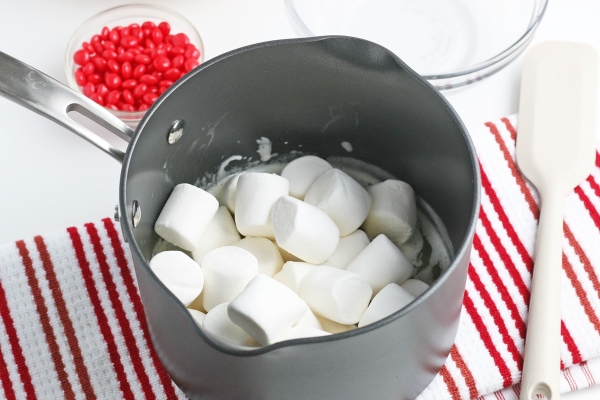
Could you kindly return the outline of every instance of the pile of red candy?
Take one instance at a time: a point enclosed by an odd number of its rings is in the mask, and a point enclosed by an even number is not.
[[[103,28],[100,34],[93,36],[89,42],[83,42],[82,47],[73,54],[74,62],[79,66],[75,72],[75,80],[82,88],[83,94],[102,106],[115,110],[128,111],[140,111],[148,109],[163,92],[184,74],[199,65],[200,52],[184,33],[170,34],[170,25],[166,22],[162,22],[157,25],[147,20],[142,25],[132,24],[126,27]]]

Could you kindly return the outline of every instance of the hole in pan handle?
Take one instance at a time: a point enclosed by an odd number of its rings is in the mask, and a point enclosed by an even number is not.
[[[47,75],[0,51],[0,95],[57,123],[77,134],[117,160],[122,163],[125,153],[114,147],[106,141],[76,122],[66,114],[71,111],[76,111],[105,128],[127,142],[131,139],[134,131],[110,112],[83,95],[60,83]]]

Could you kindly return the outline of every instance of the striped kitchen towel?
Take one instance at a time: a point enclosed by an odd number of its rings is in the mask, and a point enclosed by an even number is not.
[[[529,295],[540,201],[536,191],[523,177],[518,170],[515,161],[516,117],[509,117],[470,130],[479,158],[482,183],[481,209],[474,240],[458,335],[450,356],[440,373],[419,398],[420,400],[481,398],[486,399],[517,399],[522,366]],[[563,249],[561,348],[561,391],[566,392],[600,383],[600,153],[596,152],[596,164],[593,174],[566,199],[565,211]]]
[[[8,399],[95,399],[172,399],[185,397],[164,371],[151,344],[127,246],[123,241],[118,226],[108,219],[5,245],[0,248],[0,397]],[[462,399],[517,399],[522,359],[539,202],[536,192],[519,174],[514,161],[516,118],[512,117],[471,129],[471,133],[479,155],[483,187],[480,219],[477,226],[458,336],[445,366],[418,399],[423,400]],[[592,176],[568,197],[564,225],[562,307],[562,391],[568,391],[596,384],[600,378],[600,159],[600,153]]]

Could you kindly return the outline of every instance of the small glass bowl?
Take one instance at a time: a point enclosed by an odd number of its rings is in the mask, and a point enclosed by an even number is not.
[[[288,15],[297,34],[303,37],[330,35],[342,35],[358,37],[372,41],[389,49],[438,89],[445,90],[464,86],[481,80],[495,73],[513,60],[526,48],[544,15],[548,0],[492,0],[483,2],[479,0],[330,0],[285,0]]]
[[[65,57],[65,70],[69,86],[80,93],[83,89],[76,83],[74,72],[78,68],[73,59],[74,53],[81,48],[83,42],[89,42],[93,35],[100,34],[103,27],[113,28],[117,26],[127,26],[133,23],[141,24],[146,21],[151,21],[157,25],[161,22],[166,21],[171,25],[171,34],[184,33],[188,36],[190,43],[194,44],[200,52],[199,64],[204,61],[204,49],[201,37],[190,21],[177,12],[161,6],[153,5],[132,4],[112,8],[99,13],[84,22],[72,36],[67,46]],[[128,112],[106,108],[112,113],[128,125],[134,129],[145,114],[145,110]]]

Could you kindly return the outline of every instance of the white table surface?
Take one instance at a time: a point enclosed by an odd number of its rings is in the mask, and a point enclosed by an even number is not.
[[[118,201],[119,163],[78,137],[52,122],[0,97],[0,244],[111,216]],[[0,1],[0,50],[37,68],[65,84],[64,53],[69,37],[83,21],[100,11],[127,2],[120,0],[86,1],[64,0],[41,1],[25,0],[12,1]],[[296,37],[286,17],[283,0],[171,0],[168,5],[186,16],[196,26],[204,40],[206,60],[238,47],[266,40]],[[522,54],[512,64],[486,80],[446,95],[468,127],[517,112]],[[547,40],[563,40],[587,43],[600,50],[600,2],[596,0],[550,0],[549,7],[534,39],[534,43]],[[563,396],[572,399],[600,399],[600,389],[594,388]],[[102,132],[108,140],[124,149],[124,143]]]

